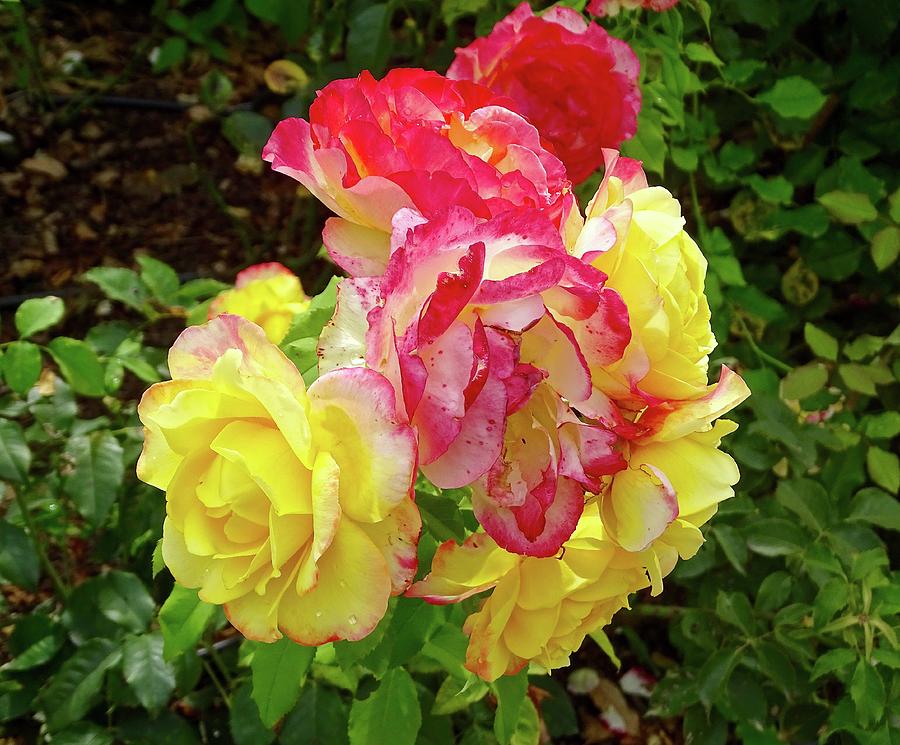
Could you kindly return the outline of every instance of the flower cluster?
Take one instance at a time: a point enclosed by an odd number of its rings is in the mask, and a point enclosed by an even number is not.
[[[704,288],[706,263],[671,193],[649,185],[640,164],[596,143],[617,143],[632,132],[639,101],[634,54],[572,11],[557,7],[538,19],[523,4],[488,37],[459,52],[448,77],[421,70],[395,69],[378,82],[368,73],[324,87],[304,119],[281,121],[262,153],[275,169],[298,180],[335,212],[322,235],[332,259],[350,275],[339,283],[335,313],[318,340],[320,378],[310,388],[276,346],[303,293],[276,264],[254,268],[212,306],[209,325],[184,332],[170,354],[171,381],[150,388],[139,409],[148,434],[138,473],[168,493],[163,555],[177,579],[211,602],[223,603],[233,624],[249,637],[270,641],[283,633],[305,644],[362,637],[376,625],[393,593],[444,604],[491,591],[464,627],[470,638],[466,667],[489,681],[534,662],[548,668],[563,665],[588,633],[605,625],[643,587],[657,594],[678,560],[692,557],[703,542],[702,528],[739,479],[735,462],[718,446],[736,424],[719,418],[749,395],[741,377],[723,366],[716,383],[708,384],[709,355],[715,345]],[[419,520],[411,486],[418,468],[438,488],[468,487],[480,529],[460,545],[451,541],[438,548],[429,575],[414,584]],[[603,162],[604,179],[582,214],[570,186]],[[592,91],[562,89],[553,108],[544,104],[548,77],[576,82],[590,76]]]

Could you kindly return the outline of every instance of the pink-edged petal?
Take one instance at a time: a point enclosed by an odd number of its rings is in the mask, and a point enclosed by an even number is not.
[[[557,284],[562,277],[565,270],[565,260],[561,257],[554,257],[534,266],[523,272],[513,275],[501,280],[484,280],[479,288],[473,302],[484,305],[518,300],[539,294]]]
[[[639,421],[645,432],[644,437],[652,437],[654,441],[671,441],[709,426],[712,421],[726,413],[738,405],[750,395],[750,390],[740,376],[723,365],[721,369],[719,381],[714,385],[708,387],[704,396],[693,400],[664,402],[650,408]]]
[[[389,569],[392,586],[392,594],[396,595],[405,592],[415,577],[418,566],[418,558],[417,549],[422,523],[419,511],[412,499],[402,501],[388,516],[378,523],[359,523],[360,527],[364,530],[381,552]]]
[[[294,276],[293,272],[279,262],[267,262],[250,266],[238,273],[236,277],[235,287],[240,288],[252,282],[282,275]]]
[[[584,489],[576,482],[566,478],[558,478],[549,468],[542,481],[528,492],[522,505],[518,507],[500,507],[490,493],[492,483],[496,483],[490,476],[473,486],[472,501],[474,512],[480,523],[499,545],[509,551],[529,556],[544,557],[554,556],[573,532],[584,509]]]
[[[541,320],[523,335],[520,355],[522,360],[542,369],[548,373],[548,382],[559,394],[571,401],[581,401],[589,398],[592,389],[590,371],[573,332],[566,326],[556,321],[548,312]]]
[[[559,470],[560,474],[577,481],[587,490],[596,493],[600,490],[603,476],[613,474],[626,467],[626,463],[617,447],[620,439],[615,433],[601,426],[582,423],[573,417],[573,421],[562,424],[559,428],[560,452],[561,450]]]
[[[627,307],[619,294],[612,289],[604,288],[601,292],[597,308],[594,314],[582,323],[573,325],[581,351],[592,368],[607,366],[621,359],[631,339],[631,332]]]
[[[422,471],[431,482],[442,488],[455,488],[465,486],[478,478],[488,470],[501,452],[507,401],[504,383],[491,375],[486,382],[479,395],[465,413],[458,433],[444,453],[433,461],[422,465]]]
[[[519,557],[500,549],[491,537],[482,533],[474,533],[462,545],[449,540],[439,546],[432,560],[431,572],[423,579],[413,584],[407,592],[407,596],[422,598],[433,604],[446,604],[460,601],[491,588],[520,561]]]
[[[309,389],[310,413],[319,448],[331,454],[339,465],[341,488],[340,499],[343,512],[359,522],[376,522],[383,519],[397,506],[409,497],[416,470],[416,440],[411,428],[397,420],[394,388],[380,373],[364,368],[342,368],[320,377]]]
[[[432,342],[447,330],[470,301],[478,288],[484,271],[485,247],[482,242],[473,243],[458,262],[458,272],[442,272],[437,276],[435,289],[429,298],[420,317],[418,327],[418,346],[423,346]]]
[[[317,346],[320,375],[340,367],[364,365],[367,351],[366,337],[368,330],[368,313],[380,302],[380,281],[376,278],[365,278],[351,279],[344,279],[338,284],[335,311],[331,319],[322,330]]]
[[[484,387],[490,373],[490,345],[485,328],[480,319],[476,318],[472,336],[473,360],[469,381],[463,393],[465,405],[467,409],[472,405]]]
[[[469,383],[474,361],[472,332],[465,324],[458,322],[453,325],[432,344],[419,351],[419,356],[412,358],[427,370],[427,381],[411,421],[418,431],[420,450],[420,463],[423,467],[441,456],[460,432],[462,419],[466,413],[465,391]]]
[[[384,273],[390,254],[390,239],[388,233],[381,229],[363,226],[342,218],[328,218],[323,231],[322,239],[330,257],[338,266],[353,277],[375,277]]]

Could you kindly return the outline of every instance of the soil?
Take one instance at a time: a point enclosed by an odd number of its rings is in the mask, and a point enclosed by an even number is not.
[[[12,140],[0,146],[0,311],[6,315],[27,295],[53,293],[89,306],[97,297],[76,278],[87,269],[100,265],[133,266],[135,253],[144,252],[171,264],[183,277],[210,276],[230,282],[237,271],[253,262],[279,260],[299,272],[310,295],[323,287],[333,268],[317,258],[321,226],[327,216],[315,200],[298,193],[296,182],[251,159],[238,161],[238,153],[222,134],[220,118],[195,102],[202,78],[213,68],[224,71],[236,87],[231,102],[252,102],[277,120],[279,102],[266,95],[262,76],[266,64],[280,55],[276,43],[261,37],[244,39],[231,53],[234,63],[213,62],[201,52],[193,53],[184,69],[163,75],[154,74],[147,56],[159,34],[148,11],[136,12],[126,4],[88,10],[76,3],[47,3],[29,18],[44,70],[44,84],[46,99],[5,87],[0,98],[0,127]],[[22,68],[4,55],[0,75],[4,81],[15,81]],[[62,74],[61,64],[79,54],[84,73]],[[140,99],[133,105],[106,105],[110,96]]]

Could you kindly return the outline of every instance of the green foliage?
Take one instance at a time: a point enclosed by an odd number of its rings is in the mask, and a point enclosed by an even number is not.
[[[897,174],[898,67],[893,50],[900,10],[887,2],[848,10],[835,0],[683,2],[663,14],[624,12],[602,24],[632,45],[640,58],[644,105],[637,134],[623,149],[682,199],[690,229],[710,262],[707,289],[719,345],[711,362],[737,366],[754,391],[735,416],[741,428],[725,442],[743,472],[736,496],[720,507],[700,554],[670,575],[662,604],[640,596],[631,615],[592,636],[616,665],[638,659],[660,679],[651,701],[652,715],[678,719],[686,737],[700,743],[888,743],[896,738],[900,609],[895,547],[900,526],[900,470],[895,441],[900,432],[900,330],[895,327],[900,226],[900,178]],[[162,497],[133,476],[141,439],[134,392],[166,376],[165,354],[154,323],[204,321],[208,302],[225,285],[205,278],[183,283],[171,266],[141,255],[135,267],[99,267],[85,273],[86,289],[101,293],[117,314],[87,329],[73,329],[60,297],[28,299],[16,311],[0,350],[0,477],[7,496],[0,525],[0,582],[34,594],[24,610],[0,603],[1,626],[11,629],[0,672],[0,726],[15,724],[37,740],[41,726],[55,743],[195,743],[211,741],[295,745],[380,743],[538,743],[542,722],[552,738],[579,737],[574,707],[558,679],[527,670],[487,686],[465,670],[462,620],[478,601],[438,608],[398,598],[376,630],[362,642],[326,644],[314,651],[285,639],[272,645],[237,640],[218,609],[171,581],[156,552],[165,512]],[[454,48],[487,31],[517,3],[512,0],[311,3],[306,0],[158,0],[152,10],[160,25],[152,67],[161,74],[205,56],[225,61],[232,45],[256,34],[278,35],[285,56],[308,70],[310,84],[282,99],[283,115],[305,115],[314,91],[333,79],[402,64],[445,70]],[[255,161],[274,122],[265,115],[229,107],[235,86],[215,68],[200,84],[199,101],[217,115],[236,153]],[[466,490],[438,490],[420,480],[415,489],[425,528],[420,557],[424,568],[439,541],[463,539],[474,526]],[[314,343],[335,309],[333,283],[296,320],[282,346],[310,384],[318,374]],[[596,178],[578,190],[583,198],[596,186]]]

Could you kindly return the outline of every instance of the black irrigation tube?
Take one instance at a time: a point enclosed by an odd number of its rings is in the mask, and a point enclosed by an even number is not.
[[[98,106],[112,108],[126,108],[141,110],[149,110],[183,112],[200,103],[171,100],[99,95],[95,96],[80,94],[63,95],[55,94],[48,97],[50,102],[55,105],[65,105],[75,101],[87,99],[86,106]],[[223,113],[254,110],[254,103],[245,102],[222,108]]]

